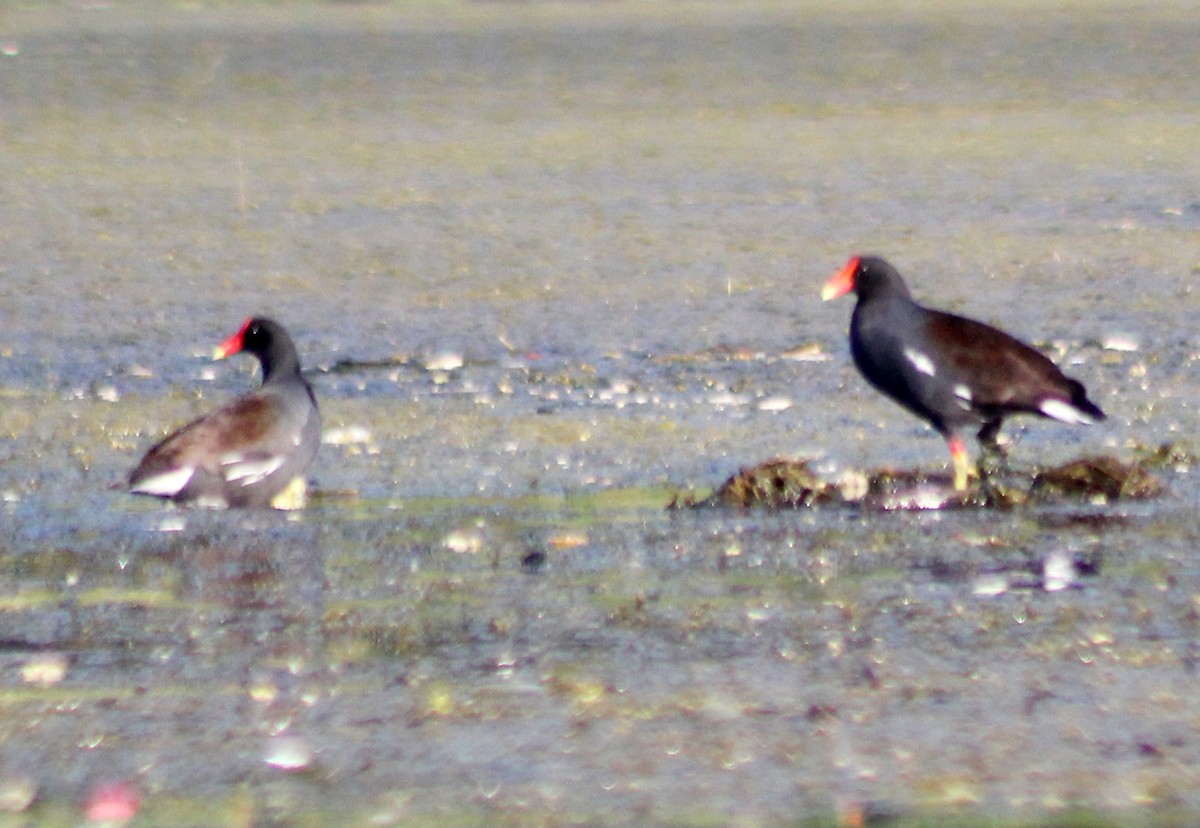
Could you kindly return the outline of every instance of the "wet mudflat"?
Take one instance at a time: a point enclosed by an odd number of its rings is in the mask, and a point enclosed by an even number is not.
[[[1198,815],[1200,622],[1195,435],[1200,432],[1200,354],[1195,335],[1200,25],[1186,5],[914,4],[892,12],[851,4],[466,4],[214,8],[25,6],[0,13],[0,308],[0,483],[4,525],[0,572],[0,824],[78,825],[85,795],[102,781],[127,781],[143,798],[137,825],[634,824],[1192,824]],[[1011,465],[1026,472],[1096,453],[1146,465],[1167,488],[1158,498],[1061,497],[1010,508],[876,511],[843,504],[796,510],[671,509],[670,501],[703,497],[740,469],[778,456],[801,457],[828,479],[882,466],[944,473],[945,446],[919,423],[866,388],[845,354],[850,302],[819,303],[819,285],[855,251],[888,255],[923,301],[994,322],[1042,347],[1084,382],[1111,419],[1092,428],[1012,421]],[[310,475],[315,497],[302,513],[188,513],[107,490],[159,435],[254,383],[248,359],[214,365],[205,356],[251,312],[276,315],[293,333],[322,404],[328,439]]]

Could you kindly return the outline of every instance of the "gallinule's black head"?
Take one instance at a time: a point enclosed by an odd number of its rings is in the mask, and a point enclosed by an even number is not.
[[[1071,423],[1088,424],[1105,418],[1104,412],[1089,399],[1082,384],[1067,377],[1041,353],[1000,330],[977,321],[918,305],[912,298],[900,274],[886,261],[876,256],[855,256],[823,286],[822,299],[830,300],[854,291],[858,299],[851,321],[850,342],[855,365],[872,386],[928,422],[947,440],[954,461],[956,489],[965,489],[972,464],[957,429],[978,426],[978,436],[985,449],[996,449],[996,436],[1006,415],[1027,413]]]
[[[263,386],[186,425],[152,447],[128,477],[127,486],[132,493],[215,506],[265,506],[307,470],[315,455],[320,439],[320,417],[313,391],[302,375],[294,343],[283,327],[268,318],[250,318],[215,350],[214,357],[221,358],[243,351],[253,354],[262,364]]]
[[[898,271],[882,258],[874,256],[857,256],[851,258],[842,270],[829,280],[822,289],[822,300],[828,300],[839,297],[850,292],[855,292],[860,301],[872,299],[877,296],[896,296],[912,299],[909,291]]]
[[[266,317],[252,317],[244,322],[240,329],[220,344],[214,351],[214,358],[221,359],[244,351],[258,358],[262,367],[264,385],[274,376],[300,372],[299,357],[291,337],[281,325]]]

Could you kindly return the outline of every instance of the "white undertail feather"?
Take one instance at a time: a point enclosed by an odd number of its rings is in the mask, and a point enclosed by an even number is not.
[[[1039,404],[1039,410],[1046,416],[1065,423],[1090,425],[1096,421],[1093,417],[1065,401],[1057,399],[1048,399]]]
[[[138,494],[144,494],[161,497],[170,497],[175,495],[185,487],[191,479],[195,471],[195,466],[187,466],[145,478],[130,487],[130,492]]]

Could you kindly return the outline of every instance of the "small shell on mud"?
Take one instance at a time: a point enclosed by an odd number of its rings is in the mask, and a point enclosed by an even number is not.
[[[353,425],[349,426],[329,428],[324,430],[322,437],[322,443],[328,445],[341,445],[362,444],[370,442],[372,438],[371,432],[363,426]]]
[[[865,472],[855,469],[845,469],[836,484],[843,498],[849,502],[861,501],[870,492],[870,479]]]
[[[19,813],[28,809],[33,803],[37,796],[39,786],[30,778],[25,776],[17,775],[16,776],[0,777],[0,812],[9,813]]]
[[[449,533],[443,538],[442,545],[451,551],[461,554],[476,554],[483,548],[483,537],[478,531],[471,529],[458,529]]]
[[[1107,351],[1126,352],[1136,352],[1139,348],[1139,344],[1135,337],[1125,334],[1112,334],[1105,337],[1101,343],[1102,348]]]
[[[65,678],[69,665],[68,657],[61,653],[45,653],[33,657],[24,663],[20,669],[20,674],[22,681],[28,684],[34,684],[44,687],[52,686],[60,682]]]
[[[548,537],[546,541],[547,545],[552,548],[562,550],[574,549],[586,545],[589,539],[586,533],[577,531],[562,531],[553,534]]]
[[[266,704],[272,702],[278,697],[279,691],[278,687],[273,683],[269,681],[261,681],[253,684],[248,688],[248,695],[253,701]]]
[[[934,511],[962,504],[964,500],[962,493],[955,491],[949,481],[941,482],[929,480],[910,485],[900,485],[889,491],[882,492],[878,499],[878,507],[886,511],[898,510],[903,511]]]
[[[461,353],[451,352],[441,352],[429,356],[423,361],[423,366],[428,372],[441,371],[445,372],[457,370],[464,365],[464,358]]]
[[[977,577],[972,589],[973,594],[983,597],[994,597],[1004,594],[1009,589],[1009,579],[1004,573],[988,573]]]
[[[164,532],[178,532],[183,531],[186,527],[187,522],[185,516],[178,514],[165,516],[158,521],[154,528],[155,531]]]
[[[297,771],[306,769],[311,765],[314,759],[314,751],[306,740],[298,737],[281,736],[270,739],[263,760],[271,767],[287,771]]]
[[[92,789],[87,798],[84,809],[88,822],[113,826],[124,825],[133,819],[139,811],[141,804],[141,797],[134,787],[126,781],[100,783]]]
[[[743,406],[749,404],[750,399],[747,395],[728,392],[719,392],[711,395],[706,399],[708,403],[719,408]]]
[[[777,412],[786,410],[792,406],[793,402],[790,398],[783,396],[776,395],[764,398],[758,404],[758,409],[762,411],[771,412]]]
[[[808,343],[791,348],[780,355],[782,359],[796,361],[827,361],[831,358],[824,353],[819,343]]]
[[[1071,556],[1061,550],[1055,550],[1048,554],[1043,562],[1043,587],[1045,591],[1050,592],[1060,591],[1072,585],[1076,579],[1076,566]]]

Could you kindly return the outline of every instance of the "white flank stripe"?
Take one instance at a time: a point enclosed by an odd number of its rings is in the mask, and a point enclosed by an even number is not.
[[[905,348],[903,354],[914,367],[920,372],[932,377],[936,375],[936,369],[931,359],[926,355],[920,352],[910,348]]]
[[[130,492],[162,497],[169,497],[175,495],[187,485],[195,471],[195,466],[188,466],[149,477],[142,480],[130,488]]]
[[[1094,418],[1079,410],[1069,403],[1055,399],[1047,399],[1040,404],[1039,410],[1048,417],[1065,423],[1090,425],[1095,422]]]
[[[952,389],[954,394],[957,399],[957,403],[962,410],[971,411],[971,405],[972,395],[970,389],[966,385],[960,384],[956,384]]]
[[[262,480],[281,467],[284,462],[284,457],[278,456],[249,460],[244,460],[240,455],[227,458],[222,464],[224,478],[230,482],[238,482],[242,486],[249,486]]]

